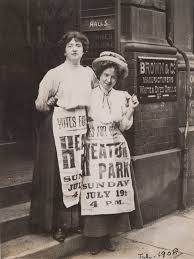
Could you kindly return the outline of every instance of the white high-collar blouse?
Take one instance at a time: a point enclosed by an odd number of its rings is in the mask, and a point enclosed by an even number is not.
[[[122,131],[129,129],[132,126],[133,122],[133,115],[129,120],[126,116],[127,109],[129,109],[126,105],[127,100],[130,96],[127,91],[123,91],[112,89],[107,94],[104,90],[103,87],[99,86],[92,90],[91,99],[91,106],[88,108],[88,112],[89,120],[93,121],[93,123],[116,123],[119,125],[119,129]],[[133,113],[133,109],[131,109],[132,114]]]
[[[40,83],[38,96],[35,102],[37,110],[42,111],[49,111],[50,107],[47,104],[48,99],[53,96],[55,96],[57,100],[57,105],[68,110],[73,108],[80,107],[89,106],[90,104],[91,91],[92,85],[95,80],[95,75],[93,71],[90,67],[84,67],[80,65],[76,66],[70,65],[64,62],[64,63],[53,69],[49,70]]]

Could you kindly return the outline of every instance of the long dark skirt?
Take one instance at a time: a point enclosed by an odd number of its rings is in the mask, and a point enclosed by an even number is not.
[[[38,126],[36,137],[37,138],[35,156],[33,177],[32,184],[31,206],[30,217],[30,221],[32,225],[37,229],[38,228],[44,231],[49,232],[61,226],[66,226],[67,229],[74,229],[79,226],[80,212],[79,206],[77,205],[67,209],[64,205],[63,202],[60,178],[56,152],[54,139],[52,127],[52,118],[53,112],[50,113],[42,117],[40,122]]]
[[[131,228],[130,226],[129,213],[124,213],[120,214],[101,215],[83,216],[83,220],[84,226],[83,232],[84,236],[89,237],[102,237],[108,235],[113,235],[118,232],[126,232],[130,230]]]

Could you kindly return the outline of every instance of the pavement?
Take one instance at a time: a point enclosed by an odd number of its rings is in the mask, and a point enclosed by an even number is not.
[[[175,258],[180,259],[194,259],[194,206],[184,211],[178,211],[172,214],[159,219],[156,221],[144,226],[144,228],[140,229],[133,230],[129,232],[120,234],[112,238],[112,242],[116,245],[116,251],[114,252],[103,251],[96,255],[91,255],[87,250],[78,251],[74,254],[69,256],[61,257],[59,258],[70,259],[89,259],[93,258],[98,259],[161,259],[169,259]]]

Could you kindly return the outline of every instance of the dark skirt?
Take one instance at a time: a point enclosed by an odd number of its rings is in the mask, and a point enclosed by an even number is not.
[[[44,231],[49,232],[61,226],[65,226],[68,230],[77,228],[79,225],[80,213],[80,209],[79,205],[74,206],[70,208],[66,208],[63,202],[61,184],[54,138],[53,134],[52,123],[52,118],[53,112],[51,112],[46,115],[42,116],[41,120],[37,127],[36,134],[36,145],[33,176],[32,185],[31,206],[30,215],[30,222],[36,229],[38,228]]]
[[[108,235],[113,235],[117,233],[118,232],[126,232],[130,230],[131,228],[130,226],[129,213],[123,213],[121,214],[99,215],[87,216],[83,216],[83,221],[84,227],[83,232],[84,236],[89,237],[102,237]]]

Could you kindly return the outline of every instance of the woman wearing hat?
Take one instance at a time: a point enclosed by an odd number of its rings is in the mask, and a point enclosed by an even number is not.
[[[64,50],[65,61],[60,65],[48,71],[40,83],[38,96],[35,103],[37,110],[41,112],[44,116],[40,124],[37,135],[37,145],[34,171],[32,185],[31,220],[33,226],[47,232],[53,232],[53,237],[62,243],[66,237],[67,233],[79,226],[79,210],[78,206],[81,183],[85,136],[87,128],[86,115],[86,109],[89,105],[90,101],[91,88],[95,77],[93,70],[88,67],[83,67],[80,63],[83,54],[88,50],[89,42],[86,36],[79,32],[73,31],[65,34],[61,39],[60,44]]]
[[[129,129],[132,125],[134,108],[139,104],[136,96],[131,96],[126,92],[113,89],[117,84],[128,75],[128,67],[124,58],[120,55],[116,53],[107,51],[101,53],[99,58],[94,60],[92,66],[99,80],[99,86],[92,90],[91,100],[91,104],[88,110],[88,131],[86,143],[86,163],[81,194],[81,209],[84,225],[83,233],[88,238],[89,249],[92,254],[97,254],[104,248],[110,251],[115,250],[110,240],[110,236],[115,232],[123,232],[130,229],[129,218],[128,213],[135,209],[134,204],[134,195],[132,185],[130,170],[130,153],[125,139],[121,132]]]

